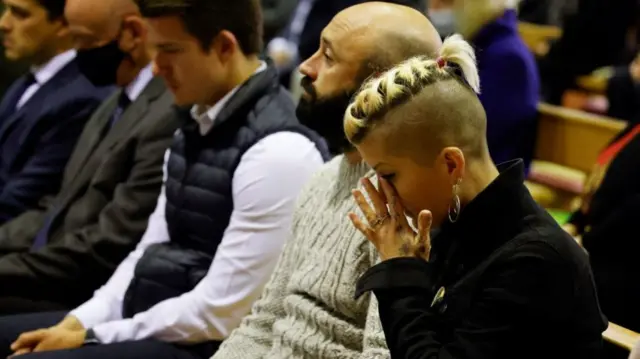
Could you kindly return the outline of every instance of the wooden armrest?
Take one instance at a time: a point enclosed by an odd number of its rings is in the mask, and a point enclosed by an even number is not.
[[[518,31],[525,34],[529,35],[530,34],[540,38],[546,38],[550,40],[556,39],[562,36],[562,29],[559,27],[551,25],[543,25],[525,22],[518,22]]]
[[[621,131],[626,127],[626,122],[608,117],[588,113],[542,103],[538,105],[539,115],[535,159],[555,163],[587,173],[591,171],[600,151]]]
[[[630,351],[637,343],[640,339],[640,334],[615,324],[610,322],[608,328],[603,334],[604,339],[618,346],[626,349]]]
[[[574,122],[595,125],[599,127],[611,129],[616,131],[620,131],[626,127],[626,122],[621,120],[605,116],[593,114],[578,110],[543,103],[539,103],[538,109],[541,114],[564,119]]]
[[[545,56],[548,51],[550,41],[554,40],[560,37],[562,33],[561,29],[555,26],[541,25],[523,22],[519,22],[518,27],[518,31],[520,36],[529,49],[537,56]]]
[[[586,76],[581,76],[576,79],[576,82],[581,89],[599,94],[603,94],[606,92],[609,78],[593,75],[584,75]]]

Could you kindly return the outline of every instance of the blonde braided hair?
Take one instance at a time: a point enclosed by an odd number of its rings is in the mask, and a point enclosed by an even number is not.
[[[401,104],[406,102],[430,85],[440,81],[457,80],[464,86],[476,93],[480,90],[479,78],[474,50],[460,35],[453,35],[445,40],[438,53],[437,59],[422,56],[411,58],[380,75],[365,82],[356,94],[345,112],[344,121],[344,130],[347,137],[352,143],[356,144],[362,140],[378,120],[382,119],[386,113]]]

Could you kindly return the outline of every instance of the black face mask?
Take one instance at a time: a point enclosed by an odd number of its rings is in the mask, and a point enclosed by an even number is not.
[[[77,62],[80,70],[90,82],[96,86],[104,86],[116,84],[117,78],[117,71],[119,67],[126,55],[123,51],[119,49],[119,40],[117,39],[101,47],[83,50],[78,50],[77,55]]]
[[[353,93],[347,92],[336,96],[324,98],[318,98],[317,94],[310,78],[304,77],[301,81],[301,85],[311,98],[309,99],[301,98],[297,107],[296,112],[297,117],[302,124],[315,131],[327,141],[330,151],[333,155],[337,155],[353,149],[353,145],[348,141],[344,133],[343,120],[345,111],[349,104]]]

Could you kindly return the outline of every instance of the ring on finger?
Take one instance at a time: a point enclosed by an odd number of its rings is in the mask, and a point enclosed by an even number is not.
[[[375,228],[384,222],[390,216],[387,214],[383,215],[379,215],[371,224],[371,228]]]

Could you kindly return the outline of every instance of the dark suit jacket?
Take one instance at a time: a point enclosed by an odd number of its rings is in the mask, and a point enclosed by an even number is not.
[[[5,100],[0,107],[0,224],[17,216],[25,211],[36,207],[39,199],[46,195],[54,194],[59,190],[64,168],[84,127],[91,115],[104,99],[112,92],[114,88],[98,88],[93,85],[81,74],[75,61],[71,61],[47,82],[18,110],[11,109],[8,103],[15,104],[12,100],[20,97],[24,91],[18,83],[14,84],[5,95]]]
[[[120,262],[135,248],[146,228],[148,218],[155,207],[162,183],[162,167],[164,155],[180,122],[171,110],[173,99],[160,78],[154,78],[136,100],[126,109],[121,118],[104,137],[110,117],[116,106],[120,90],[107,100],[96,112],[86,127],[65,170],[62,190],[48,206],[48,210],[30,211],[0,227],[0,296],[19,296],[30,299],[54,301],[70,307],[76,306],[91,297],[93,291],[105,283]],[[49,237],[49,244],[34,252],[30,251],[35,235],[42,226],[47,215],[54,215]]]
[[[0,97],[4,95],[5,91],[9,88],[12,83],[28,70],[28,66],[23,63],[19,62],[11,62],[4,58],[4,49],[2,45],[0,45]],[[2,11],[0,8],[0,12]]]

